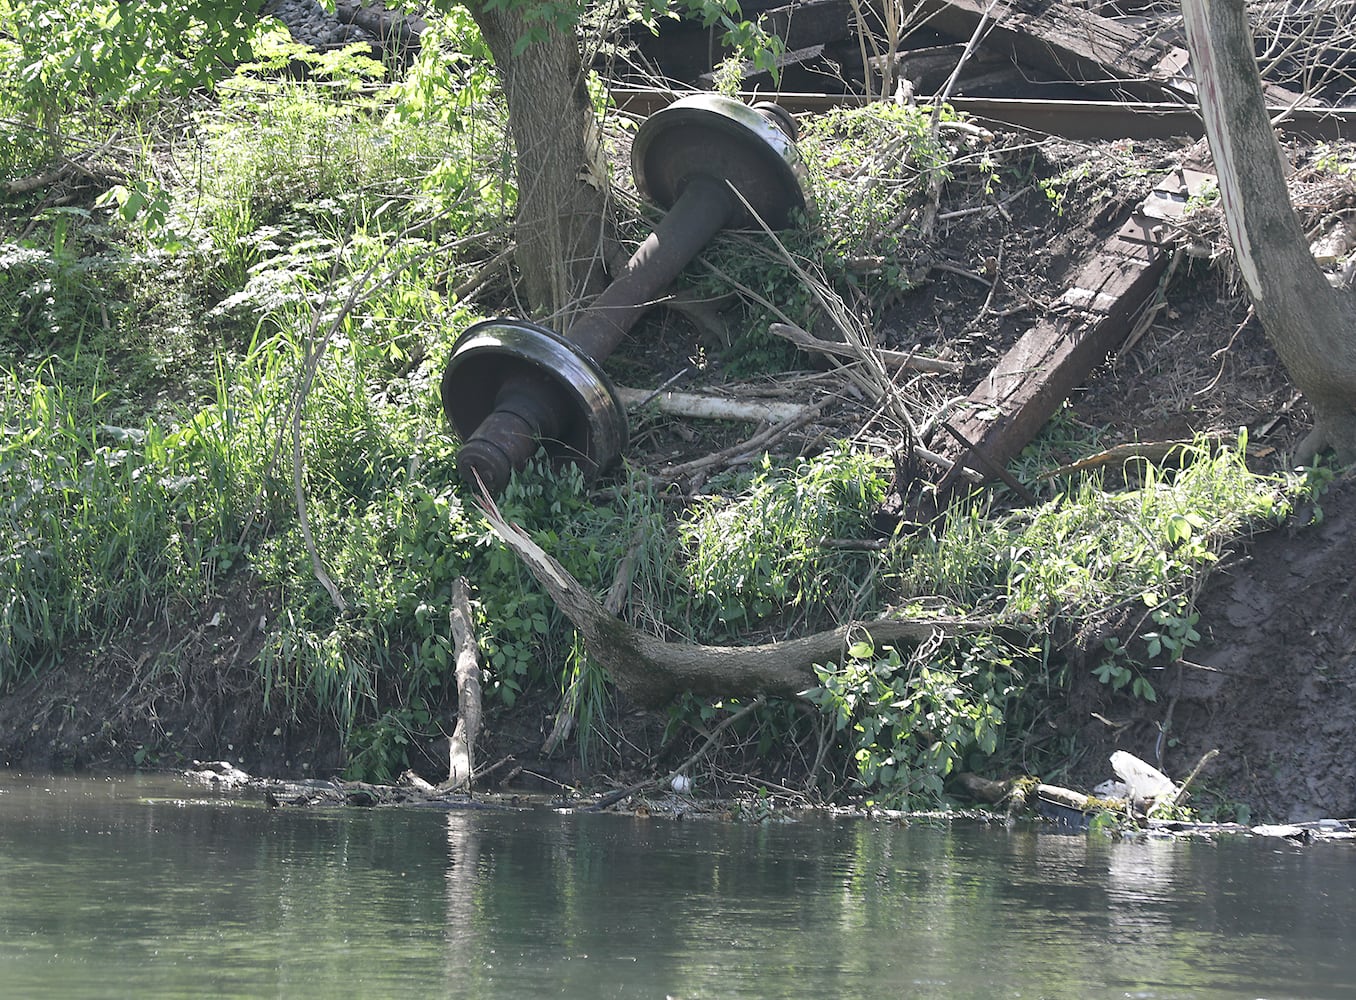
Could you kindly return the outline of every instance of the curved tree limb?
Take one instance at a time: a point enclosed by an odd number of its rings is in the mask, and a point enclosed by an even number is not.
[[[759,695],[795,697],[816,684],[815,664],[841,663],[849,642],[868,634],[878,647],[900,642],[919,643],[939,633],[952,634],[993,626],[991,622],[978,620],[885,618],[852,624],[792,640],[749,646],[714,646],[668,642],[630,626],[607,611],[562,565],[538,546],[523,529],[506,521],[491,498],[482,490],[479,501],[486,518],[581,633],[591,657],[607,669],[615,686],[642,707],[659,707],[685,691],[701,696],[751,697]]]

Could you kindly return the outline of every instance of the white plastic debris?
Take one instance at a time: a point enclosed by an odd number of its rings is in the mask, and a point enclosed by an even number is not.
[[[1118,750],[1110,755],[1110,762],[1114,771],[1128,789],[1128,798],[1136,799],[1149,798],[1159,798],[1177,794],[1178,786],[1161,771],[1130,753]]]
[[[1095,785],[1092,791],[1095,797],[1107,800],[1124,800],[1129,798],[1130,794],[1129,786],[1124,782],[1117,780],[1108,780]]]
[[[679,774],[673,777],[671,781],[671,786],[674,792],[681,794],[686,794],[690,792],[692,787],[692,782],[691,778],[685,775]]]

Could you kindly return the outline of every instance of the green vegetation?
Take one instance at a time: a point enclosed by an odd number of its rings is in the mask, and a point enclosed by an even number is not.
[[[717,298],[735,289],[742,294],[747,314],[730,349],[732,372],[743,375],[788,367],[794,351],[767,332],[768,322],[787,322],[811,330],[816,316],[825,312],[825,290],[868,308],[867,302],[881,308],[917,286],[929,249],[919,237],[930,190],[961,169],[977,174],[982,185],[991,183],[992,167],[985,155],[969,150],[969,133],[954,137],[948,128],[958,121],[949,108],[936,109],[938,128],[934,128],[932,108],[873,103],[865,107],[833,110],[803,123],[798,141],[814,197],[814,217],[806,225],[778,233],[775,241],[738,232],[718,233],[692,282],[699,295]]]
[[[370,60],[353,53],[305,55],[273,29],[184,21],[164,5],[136,32],[111,2],[82,9],[27,3],[22,33],[0,38],[0,173],[15,181],[67,163],[45,182],[10,188],[0,228],[0,692],[154,622],[239,592],[270,595],[256,671],[259,698],[300,716],[327,716],[348,743],[351,775],[383,780],[404,769],[412,742],[434,732],[454,690],[447,622],[453,581],[471,579],[490,710],[511,710],[526,691],[562,692],[580,724],[580,753],[609,752],[607,680],[551,603],[492,532],[453,474],[455,451],[436,398],[437,380],[456,333],[482,316],[473,289],[491,306],[514,204],[503,111],[475,29],[463,13],[440,18],[418,63],[393,87]],[[761,754],[819,732],[824,793],[865,792],[894,804],[937,803],[956,769],[1040,765],[1030,726],[1068,681],[1062,646],[1087,620],[1132,607],[1140,619],[1108,644],[1100,679],[1151,699],[1150,670],[1179,656],[1196,639],[1193,588],[1224,542],[1253,525],[1282,517],[1297,485],[1250,475],[1238,448],[1193,447],[1167,467],[1137,466],[1134,488],[1111,489],[1093,474],[1052,484],[1042,506],[1011,512],[980,496],[956,506],[937,524],[873,547],[831,544],[872,539],[872,515],[893,487],[890,458],[837,441],[815,455],[713,479],[708,498],[678,506],[638,469],[590,490],[577,472],[533,465],[510,485],[499,506],[588,587],[603,593],[628,553],[635,562],[629,617],[673,637],[716,644],[795,634],[896,608],[910,614],[987,620],[985,630],[908,650],[854,643],[843,663],[820,664],[816,720],[786,705],[759,707],[742,731]],[[879,298],[908,290],[920,201],[970,153],[938,139],[925,110],[883,107],[822,117],[806,134],[824,226],[751,254],[749,237],[722,238],[708,282],[807,325],[820,302],[785,257],[813,264],[828,288]],[[676,717],[701,723],[740,707],[687,702]],[[752,333],[739,351],[746,364],[765,363],[779,351]],[[298,58],[312,63],[309,80],[278,71]],[[248,53],[251,59],[213,89],[206,84]],[[978,157],[970,167],[996,185],[995,166]],[[885,162],[912,165],[893,179],[876,169]],[[227,49],[196,44],[218,30]]]

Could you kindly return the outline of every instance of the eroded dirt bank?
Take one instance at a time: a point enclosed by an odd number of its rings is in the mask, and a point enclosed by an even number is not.
[[[1356,816],[1356,700],[1351,695],[1356,686],[1356,536],[1356,484],[1345,482],[1321,498],[1314,514],[1322,519],[1305,527],[1291,526],[1259,535],[1228,560],[1199,600],[1203,645],[1186,653],[1186,665],[1168,670],[1159,686],[1165,696],[1157,706],[1106,697],[1106,688],[1088,676],[1078,678],[1070,714],[1083,714],[1082,736],[1088,751],[1075,772],[1087,781],[1103,778],[1107,753],[1119,746],[1153,762],[1161,745],[1164,769],[1179,778],[1210,748],[1222,751],[1203,774],[1202,785],[1213,798],[1250,805],[1254,817],[1288,821]]]

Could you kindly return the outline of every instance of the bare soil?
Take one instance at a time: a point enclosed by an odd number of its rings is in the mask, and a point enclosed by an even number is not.
[[[1205,588],[1199,603],[1204,644],[1156,684],[1163,696],[1153,705],[1111,693],[1076,656],[1068,700],[1054,723],[1078,748],[1058,782],[1088,787],[1108,776],[1107,754],[1121,747],[1181,778],[1206,749],[1222,751],[1202,777],[1197,801],[1226,814],[1235,802],[1249,806],[1254,820],[1356,816],[1356,718],[1352,567],[1356,562],[1356,487],[1342,480],[1290,526],[1240,542]],[[242,574],[214,602],[179,620],[148,622],[135,647],[72,650],[71,669],[51,672],[0,698],[0,763],[34,766],[181,765],[191,759],[229,758],[253,773],[291,776],[335,773],[343,764],[335,727],[326,719],[296,719],[278,701],[268,704],[252,663],[274,609],[270,596]],[[1027,162],[1033,186],[998,213],[962,215],[940,224],[928,248],[930,259],[978,274],[991,258],[1001,278],[996,291],[954,270],[932,269],[924,286],[878,314],[877,333],[883,347],[919,348],[964,362],[963,375],[930,377],[920,389],[939,399],[967,390],[1062,290],[1072,268],[1117,226],[1182,154],[1181,143],[1083,144],[1000,135],[996,145]],[[1258,471],[1277,471],[1308,424],[1308,414],[1223,267],[1181,258],[1156,322],[1123,358],[1109,360],[1070,401],[1072,419],[1103,429],[1107,441],[1152,441],[1249,428],[1251,462]],[[515,756],[499,775],[569,783],[623,776],[581,774],[575,756],[545,762],[535,756],[558,696],[537,691],[506,716],[488,719],[480,756],[489,761]],[[691,333],[660,315],[651,324],[649,347],[631,347],[617,360],[634,372],[668,372],[693,352]],[[634,460],[659,465],[717,448],[705,428],[683,434],[650,427],[635,440]],[[682,750],[661,750],[662,716],[621,713],[632,774]],[[1351,194],[1314,183],[1298,201],[1305,216],[1317,219]],[[977,188],[961,176],[950,186],[941,206],[943,213],[975,205]],[[768,780],[789,779],[806,761],[751,762]],[[1072,174],[1057,205],[1033,182]],[[1218,251],[1224,240],[1217,221],[1201,223],[1200,244]],[[418,767],[433,777],[445,763],[431,745]],[[1292,157],[1303,166],[1308,153],[1296,146]],[[719,362],[701,376],[719,381]]]

